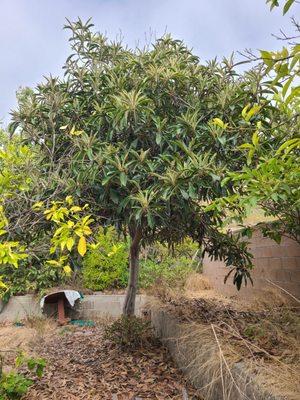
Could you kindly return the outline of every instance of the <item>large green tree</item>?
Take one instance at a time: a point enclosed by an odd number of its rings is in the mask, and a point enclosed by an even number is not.
[[[173,244],[189,236],[200,244],[211,257],[223,259],[229,265],[236,267],[235,280],[239,287],[243,276],[249,275],[247,267],[251,266],[251,259],[244,242],[239,242],[238,238],[220,230],[220,221],[226,214],[221,210],[217,213],[204,209],[208,203],[226,192],[220,183],[228,169],[235,171],[241,167],[242,157],[235,149],[252,137],[258,109],[265,122],[263,126],[267,131],[277,120],[276,110],[269,106],[260,83],[260,72],[254,69],[240,76],[234,71],[232,59],[220,63],[213,61],[204,65],[182,42],[166,36],[156,41],[152,46],[131,50],[116,42],[110,42],[102,35],[94,32],[91,23],[79,20],[66,26],[70,30],[72,53],[65,62],[65,79],[50,77],[33,90],[27,90],[19,94],[19,107],[13,114],[11,129],[18,132],[24,140],[41,146],[43,171],[52,175],[54,170],[65,183],[64,190],[56,191],[54,186],[48,193],[60,195],[75,194],[82,203],[89,203],[99,225],[116,225],[118,230],[130,236],[130,275],[124,311],[128,315],[133,315],[138,278],[140,246],[156,241]],[[239,117],[246,106],[247,120]],[[38,200],[47,200],[46,191]]]

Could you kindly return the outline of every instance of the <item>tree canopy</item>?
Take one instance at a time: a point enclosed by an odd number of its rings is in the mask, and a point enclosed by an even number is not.
[[[224,181],[227,172],[241,170],[245,158],[237,148],[252,139],[254,135],[269,136],[273,126],[279,125],[281,116],[269,99],[269,88],[261,84],[261,65],[241,75],[235,71],[233,58],[220,63],[215,61],[204,64],[183,43],[167,35],[142,49],[131,50],[117,41],[110,42],[103,35],[94,32],[90,20],[85,23],[79,20],[64,27],[71,32],[70,40],[72,51],[64,66],[65,75],[63,79],[50,77],[33,89],[26,89],[20,92],[18,109],[14,112],[10,129],[16,132],[27,146],[39,148],[40,162],[39,178],[49,183],[30,197],[38,202],[43,201],[49,209],[53,199],[60,200],[71,194],[81,206],[88,203],[96,225],[115,225],[118,230],[130,236],[130,276],[125,311],[128,315],[134,313],[134,300],[137,287],[139,250],[141,246],[157,241],[172,244],[182,241],[187,235],[200,244],[204,254],[225,260],[226,264],[236,267],[234,280],[239,288],[243,277],[250,276],[247,267],[251,267],[251,257],[246,248],[246,243],[221,229],[221,221],[226,215],[226,210],[210,210],[206,206],[214,200],[232,192],[233,183]],[[279,140],[273,135],[266,143],[266,147]],[[47,230],[50,226],[39,222],[42,230]]]

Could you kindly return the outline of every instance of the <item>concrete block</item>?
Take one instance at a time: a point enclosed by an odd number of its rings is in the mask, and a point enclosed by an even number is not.
[[[299,282],[295,282],[287,281],[289,282],[277,281],[272,281],[280,287],[282,288],[289,293],[294,296],[298,299],[300,298],[300,286]],[[294,301],[288,295],[286,298],[291,300],[292,303],[294,303]],[[282,291],[281,293],[283,293]]]
[[[87,300],[84,298],[81,303],[81,309],[86,310],[93,309],[94,307],[94,302],[92,301]]]
[[[283,257],[282,260],[282,268],[285,269],[291,270],[293,269],[297,269],[297,258],[295,257]],[[299,256],[299,260],[300,262],[300,258]]]
[[[282,267],[282,258],[280,257],[273,257],[268,259],[268,268],[270,272],[271,274],[273,270],[281,269]]]
[[[254,268],[251,273],[256,289],[265,289],[269,290],[269,285],[266,280],[276,281],[280,282],[280,284],[285,290],[285,284],[294,283],[298,283],[298,274],[300,267],[300,245],[294,241],[288,238],[282,238],[280,245],[271,239],[263,237],[262,233],[257,228],[250,240],[249,248],[254,257],[253,260]],[[210,261],[206,256],[204,262],[203,275],[208,277],[210,282],[215,289],[226,295],[238,298],[253,299],[256,295],[254,289],[248,288],[237,293],[235,287],[228,282],[225,286],[220,284],[220,280],[223,280],[228,269],[224,268],[224,264],[217,261]],[[297,293],[297,289],[293,287],[293,293]],[[281,270],[287,270],[287,273],[279,272]],[[300,288],[298,284],[298,293],[300,292]]]
[[[300,290],[300,269],[295,270],[295,269],[291,270],[285,270],[286,272],[290,274],[291,279],[290,279],[292,283],[293,283],[297,284],[298,282],[299,288],[299,292]]]
[[[119,317],[122,313],[123,306],[125,298],[125,295],[115,295],[96,294],[85,296],[81,303],[79,303],[78,310],[76,313],[76,318],[88,319],[95,318],[100,318],[103,316]],[[11,322],[24,319],[28,317],[35,316],[41,317],[43,315],[39,304],[39,299],[30,295],[25,296],[14,296],[10,298],[8,304],[4,305],[2,312],[0,311],[0,322],[9,321]],[[143,308],[147,302],[147,296],[142,295],[138,295],[136,301],[136,314],[140,315]],[[46,315],[51,315],[56,313],[55,307],[52,306],[52,311]]]
[[[290,257],[300,257],[300,245],[295,242],[295,243],[284,247],[285,252],[285,256]]]
[[[286,270],[276,270],[273,272],[274,280],[274,281],[279,282],[290,282],[291,280],[291,275],[290,271]]]
[[[9,321],[13,322],[24,319],[28,317],[35,317],[33,316],[41,317],[42,313],[39,304],[39,299],[37,299],[31,295],[26,295],[24,296],[14,296],[10,298],[8,302],[4,307],[0,315],[0,322]]]

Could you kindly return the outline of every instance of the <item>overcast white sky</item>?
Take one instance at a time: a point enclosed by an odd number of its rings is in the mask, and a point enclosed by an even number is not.
[[[7,123],[9,119],[9,112],[15,105],[15,92],[21,86],[32,86],[41,81],[43,76],[51,73],[55,75],[61,74],[61,67],[69,52],[68,33],[62,29],[66,17],[73,20],[80,16],[83,20],[92,17],[96,29],[113,38],[121,31],[125,42],[132,46],[145,40],[145,34],[152,30],[158,37],[168,30],[175,38],[183,39],[195,52],[203,60],[230,55],[232,51],[242,50],[246,48],[259,49],[277,49],[282,45],[270,34],[279,32],[280,27],[291,33],[290,16],[300,14],[300,5],[295,6],[289,14],[283,17],[280,9],[271,13],[263,0],[0,0],[0,119]]]

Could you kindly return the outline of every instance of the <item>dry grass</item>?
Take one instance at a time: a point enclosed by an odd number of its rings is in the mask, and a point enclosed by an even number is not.
[[[184,330],[179,340],[178,347],[192,363],[188,368],[190,378],[195,382],[205,383],[203,391],[207,400],[216,398],[216,388],[221,391],[223,400],[239,399],[247,399],[247,377],[251,376],[260,387],[275,395],[281,396],[290,400],[299,400],[300,386],[299,382],[300,370],[300,308],[288,306],[285,298],[276,288],[272,288],[254,303],[250,304],[224,297],[212,290],[204,277],[200,276],[192,276],[187,280],[184,292],[176,293],[174,297],[170,291],[164,296],[160,297],[163,303],[154,307],[162,307],[169,314],[176,316],[184,325]]]
[[[274,217],[271,217],[265,216],[263,210],[257,208],[253,210],[252,210],[250,215],[244,219],[243,225],[246,226],[254,226],[260,223],[274,221]],[[239,229],[240,226],[237,223],[233,222],[226,226],[226,229],[230,228],[228,229],[234,230]]]
[[[8,323],[0,327],[0,355],[3,359],[4,372],[9,372],[15,365],[15,358],[20,351],[24,352],[29,355],[35,356],[34,348],[36,344],[49,340],[57,331],[57,326],[54,320],[41,317],[28,317],[23,321],[23,325],[19,325]]]
[[[282,396],[291,400],[299,399],[298,394],[300,390],[299,383],[299,366],[294,366],[284,361],[279,357],[274,356],[252,342],[243,338],[238,331],[235,330],[230,326],[224,329],[217,325],[211,324],[211,330],[203,345],[203,334],[204,328],[201,326],[193,330],[193,334],[189,339],[191,348],[196,349],[199,342],[201,341],[201,352],[195,357],[201,359],[203,354],[209,354],[205,363],[202,363],[197,373],[206,374],[208,385],[205,392],[206,399],[214,399],[214,388],[217,384],[222,387],[223,400],[236,398],[237,393],[242,398],[247,398],[246,381],[246,377],[252,377],[254,383],[258,384],[263,389],[274,395]],[[238,364],[242,369],[237,368]]]
[[[35,333],[38,339],[43,339],[54,334],[57,329],[57,324],[55,320],[51,318],[32,316],[28,316],[24,322],[26,327],[28,327],[35,330]]]
[[[185,291],[188,292],[196,293],[204,291],[210,290],[212,289],[212,285],[210,284],[209,279],[202,275],[202,274],[194,272],[187,278],[185,285]]]

